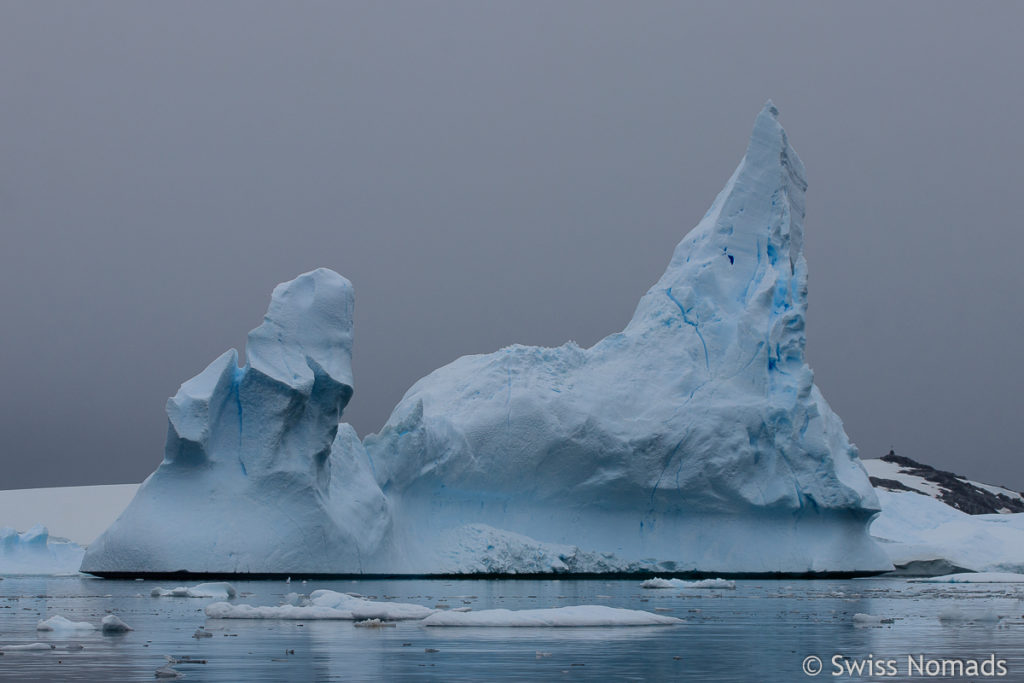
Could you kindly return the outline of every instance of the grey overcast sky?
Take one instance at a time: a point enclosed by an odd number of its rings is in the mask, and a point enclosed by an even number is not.
[[[1024,2],[194,2],[190,3],[0,1],[0,488],[138,482],[160,463],[166,430],[165,398],[260,322],[274,285],[320,265],[336,269],[356,284],[355,395],[345,416],[362,435],[377,430],[413,381],[462,354],[492,351],[510,343],[590,345],[626,324],[639,298],[663,271],[677,242],[697,223],[742,156],[755,115],[770,96],[808,170],[807,254],[810,270],[808,354],[819,385],[865,457],[897,452],[978,478],[1024,489],[1022,372],[1024,132]]]

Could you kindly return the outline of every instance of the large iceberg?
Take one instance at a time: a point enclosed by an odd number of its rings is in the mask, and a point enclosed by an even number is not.
[[[479,557],[452,555],[453,538],[478,533],[479,524],[546,544],[570,544],[590,558],[596,553],[610,559],[609,569],[761,574],[882,571],[892,566],[867,533],[868,522],[880,506],[843,426],[815,385],[804,354],[808,269],[803,252],[805,172],[769,102],[758,116],[745,157],[700,223],[677,247],[666,272],[642,298],[627,328],[585,349],[571,342],[555,349],[513,345],[492,354],[465,356],[421,379],[407,392],[380,433],[364,439],[380,485],[394,506],[394,571],[419,573],[479,571]]]
[[[249,335],[246,366],[240,369],[232,349],[183,386],[167,407],[170,424],[165,459],[118,520],[89,548],[81,568],[104,576],[170,572],[284,574],[480,574],[650,572],[766,575],[880,572],[893,566],[866,532],[879,503],[841,423],[816,387],[804,356],[807,270],[803,252],[804,170],[769,102],[757,118],[746,155],[702,221],[677,247],[666,272],[641,300],[628,327],[585,350],[571,342],[555,349],[514,345],[491,354],[463,357],[423,378],[409,390],[381,430],[360,443],[351,427],[337,423],[353,391],[350,368],[352,289],[347,280],[327,270],[314,271],[276,288],[265,322]]]
[[[264,323],[247,335],[247,365],[239,368],[237,351],[229,350],[181,387],[167,405],[169,427],[163,463],[141,486],[126,510],[86,551],[81,570],[96,573],[167,573],[181,570],[199,573],[321,573],[362,571],[361,557],[380,545],[390,522],[387,504],[371,474],[363,448],[352,427],[338,422],[353,392],[351,364],[353,289],[349,281],[332,271],[322,268],[275,287]]]

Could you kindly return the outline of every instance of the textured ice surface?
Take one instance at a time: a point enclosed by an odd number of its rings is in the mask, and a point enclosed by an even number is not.
[[[571,342],[555,349],[514,345],[490,354],[463,357],[421,379],[407,392],[380,433],[364,440],[378,479],[395,508],[395,551],[391,570],[404,572],[505,571],[510,557],[522,554],[527,565],[560,571],[574,551],[607,559],[610,565],[659,571],[778,572],[885,570],[890,564],[865,531],[878,502],[842,425],[816,387],[804,355],[808,273],[803,252],[805,171],[769,103],[757,118],[746,155],[702,221],[679,244],[665,273],[640,301],[628,326],[585,350]],[[521,553],[509,547],[475,551],[482,525],[506,534],[506,542],[522,536]]]
[[[422,621],[423,626],[486,627],[572,627],[672,625],[683,623],[680,619],[639,610],[634,610],[595,605],[581,605],[560,608],[517,610],[497,609],[468,612],[436,612]]]
[[[361,571],[363,557],[378,546],[389,522],[385,500],[371,474],[361,445],[352,428],[338,421],[352,394],[351,360],[353,291],[347,279],[321,268],[276,287],[263,324],[248,334],[246,366],[238,368],[236,350],[227,351],[196,377],[184,383],[167,405],[169,426],[164,462],[143,484],[127,509],[88,549],[82,565],[84,571],[303,572]]]
[[[43,574],[48,575],[73,574],[77,573],[85,551],[81,546],[65,539],[50,537],[47,528],[38,524],[22,534],[9,527],[0,528],[0,574]]]

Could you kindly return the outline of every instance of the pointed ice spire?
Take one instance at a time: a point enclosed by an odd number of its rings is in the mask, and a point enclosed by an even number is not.
[[[803,364],[803,317],[806,310],[806,264],[802,251],[806,183],[804,168],[778,120],[778,110],[769,99],[756,118],[745,156],[702,220],[677,246],[667,270],[640,302],[626,332],[647,331],[643,336],[667,351],[679,345],[687,347],[695,365],[702,366],[707,375],[732,374],[744,363],[753,372],[792,363]],[[801,392],[809,386],[809,371],[798,373]],[[665,334],[675,335],[673,344],[660,341]]]

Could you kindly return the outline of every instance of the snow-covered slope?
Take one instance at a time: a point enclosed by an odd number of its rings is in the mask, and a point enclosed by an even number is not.
[[[0,575],[9,574],[38,574],[53,575],[77,573],[85,550],[76,543],[63,538],[49,536],[47,528],[37,524],[27,531],[20,533],[9,527],[0,528]]]
[[[939,470],[891,452],[882,458],[864,460],[863,463],[873,485],[878,488],[896,492],[905,491],[915,492],[930,496],[961,511],[972,515],[997,513],[1002,514],[1024,512],[1024,494],[1004,487],[976,482],[950,472]]]
[[[842,425],[817,388],[804,356],[807,270],[803,252],[805,172],[769,102],[757,118],[746,155],[700,224],[679,244],[665,273],[641,300],[628,326],[586,350],[571,342],[557,348],[511,346],[491,354],[462,357],[417,382],[403,398],[380,433],[364,440],[380,484],[395,506],[395,570],[409,572],[480,571],[480,553],[452,554],[452,539],[480,533],[474,522],[537,544],[568,544],[585,554],[598,553],[624,568],[741,573],[876,571],[890,566],[865,530],[878,502]]]
[[[185,383],[167,405],[169,425],[164,462],[143,484],[127,509],[87,550],[81,569],[91,572],[172,572],[178,570],[213,573],[360,572],[362,558],[379,545],[389,526],[385,499],[373,479],[361,444],[350,426],[338,421],[352,394],[351,360],[353,293],[351,283],[331,270],[319,269],[275,288],[264,323],[248,334],[246,366],[239,368],[235,349],[223,354],[201,373]]]
[[[877,489],[883,512],[872,522],[871,531],[899,571],[906,574],[943,574],[959,570],[983,572],[1024,572],[1024,517],[1021,494],[1006,488],[978,483],[948,472],[941,471],[892,453],[882,458],[865,460],[864,465]]]

